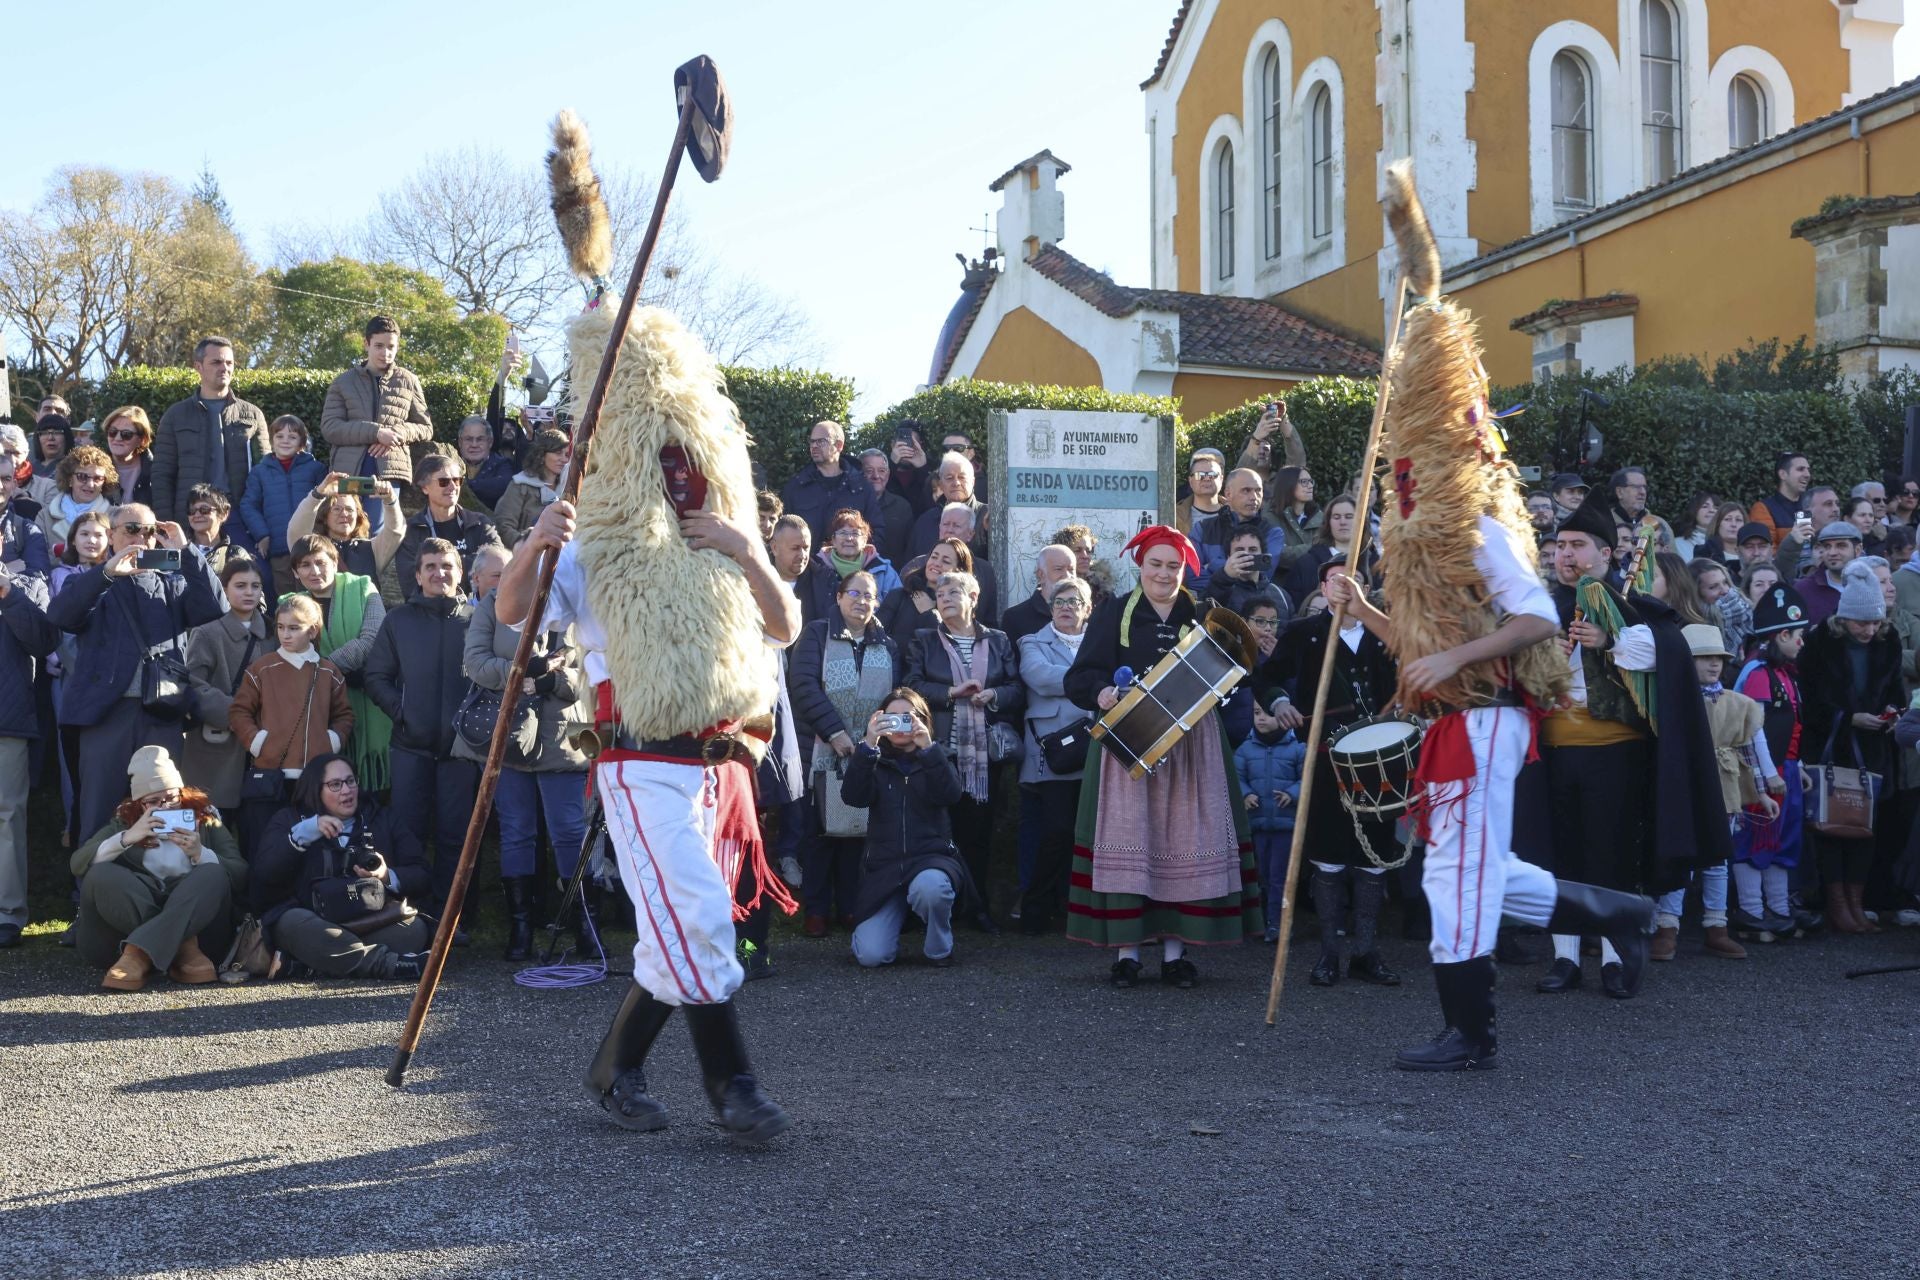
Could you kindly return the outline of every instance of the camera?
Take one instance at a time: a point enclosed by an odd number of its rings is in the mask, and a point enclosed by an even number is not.
[[[1263,579],[1271,577],[1273,567],[1273,556],[1269,553],[1263,552],[1255,555],[1253,559],[1253,569],[1257,576]]]
[[[914,718],[910,713],[885,713],[879,719],[879,730],[884,733],[911,733],[915,731],[916,725]]]
[[[137,559],[137,568],[142,571],[179,572],[181,567],[181,554],[179,550],[167,548],[154,548],[141,551]]]
[[[154,811],[155,831],[157,835],[189,834],[195,831],[197,826],[194,813],[191,809],[162,809]]]
[[[337,494],[360,497],[376,497],[381,495],[380,481],[375,477],[354,476],[341,478],[337,483]]]

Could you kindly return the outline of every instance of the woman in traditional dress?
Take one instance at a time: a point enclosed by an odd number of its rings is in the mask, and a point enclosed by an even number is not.
[[[1125,763],[1093,741],[1084,776],[1075,835],[1067,936],[1120,952],[1111,970],[1112,985],[1131,988],[1141,975],[1141,943],[1157,937],[1164,945],[1161,979],[1185,990],[1197,982],[1197,969],[1184,953],[1187,944],[1233,943],[1262,929],[1262,908],[1247,819],[1218,716],[1210,712],[1170,750],[1154,772],[1136,781]],[[1097,717],[1112,709],[1123,695],[1114,678],[1122,666],[1142,677],[1177,644],[1186,629],[1201,622],[1195,597],[1182,586],[1183,569],[1198,571],[1198,557],[1187,537],[1163,524],[1141,531],[1126,547],[1140,570],[1140,583],[1130,594],[1100,603],[1064,682],[1065,695]]]

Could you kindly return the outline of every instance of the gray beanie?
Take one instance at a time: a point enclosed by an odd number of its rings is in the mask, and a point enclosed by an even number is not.
[[[1884,594],[1872,567],[1856,559],[1847,565],[1843,573],[1843,583],[1835,616],[1845,620],[1884,622],[1886,615]]]

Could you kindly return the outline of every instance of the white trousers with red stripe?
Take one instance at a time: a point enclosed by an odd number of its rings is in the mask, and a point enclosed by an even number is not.
[[[709,772],[699,764],[632,759],[597,764],[595,772],[610,840],[627,894],[634,905],[639,937],[634,948],[634,979],[656,999],[670,1005],[718,1003],[727,999],[741,986],[745,975],[736,958],[732,895],[712,854],[715,820]]]
[[[1527,923],[1545,925],[1551,918],[1557,894],[1553,875],[1518,858],[1512,850],[1514,788],[1533,734],[1526,710],[1496,706],[1463,712],[1476,771],[1461,801],[1458,782],[1430,787],[1431,819],[1422,880],[1433,922],[1430,955],[1435,964],[1464,962],[1493,951],[1500,918],[1503,913]]]

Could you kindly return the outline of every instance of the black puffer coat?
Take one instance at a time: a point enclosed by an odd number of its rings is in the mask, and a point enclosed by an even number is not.
[[[841,785],[843,802],[870,810],[855,917],[864,922],[897,893],[902,893],[921,871],[935,868],[946,873],[956,889],[955,914],[959,917],[973,889],[965,867],[954,850],[948,810],[965,794],[956,768],[938,743],[913,753],[897,753],[889,746],[879,751],[862,743],[849,765]]]

